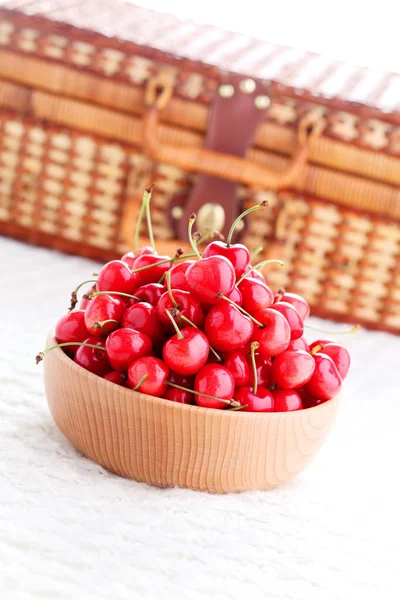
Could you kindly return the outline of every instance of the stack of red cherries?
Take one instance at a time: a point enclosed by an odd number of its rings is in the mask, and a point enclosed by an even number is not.
[[[320,338],[309,345],[304,336],[304,323],[310,312],[308,304],[302,296],[282,290],[274,295],[260,270],[269,263],[281,261],[264,261],[252,266],[249,249],[241,243],[231,243],[237,223],[250,212],[264,208],[265,203],[252,207],[236,219],[225,242],[219,239],[204,244],[208,237],[192,231],[195,215],[190,218],[188,232],[192,252],[185,255],[180,248],[174,257],[156,254],[151,227],[150,208],[151,188],[145,192],[136,230],[137,249],[105,264],[94,279],[83,284],[94,284],[78,303],[77,294],[80,286],[73,292],[70,312],[61,318],[56,325],[55,334],[58,344],[37,355],[37,363],[52,349],[60,346],[78,365],[111,382],[139,392],[181,403],[210,408],[262,412],[281,412],[313,407],[338,395],[350,366],[350,354],[341,344]],[[140,224],[146,215],[151,246],[138,247]]]

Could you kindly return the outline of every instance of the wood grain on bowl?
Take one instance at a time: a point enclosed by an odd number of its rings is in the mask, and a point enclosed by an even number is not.
[[[269,489],[291,479],[306,467],[318,450],[328,434],[338,409],[339,397],[310,409],[283,413],[243,413],[184,405],[134,392],[94,375],[77,365],[58,348],[46,356],[44,363],[45,388],[50,410],[57,425],[66,438],[83,454],[114,473],[159,487],[177,486],[216,493],[236,492],[252,489]],[[52,334],[47,341],[47,347],[55,343]]]

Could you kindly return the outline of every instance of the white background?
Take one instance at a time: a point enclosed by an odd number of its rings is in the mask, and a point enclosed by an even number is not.
[[[385,70],[400,72],[400,2],[396,0],[383,0],[372,2],[365,0],[329,0],[237,0],[133,0],[132,3],[164,12],[169,12],[185,19],[191,19],[212,24],[227,30],[237,31],[252,37],[316,52],[330,57],[359,65]]]

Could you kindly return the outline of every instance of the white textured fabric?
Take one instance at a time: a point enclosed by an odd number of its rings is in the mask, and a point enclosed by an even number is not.
[[[95,263],[28,246],[0,238],[1,326],[0,375],[0,598],[5,599],[173,599],[230,599],[257,598],[300,600],[394,599],[399,597],[398,560],[400,555],[397,481],[399,450],[400,392],[398,379],[400,337],[364,331],[345,339],[354,359],[338,421],[325,446],[305,473],[292,482],[273,491],[220,496],[175,489],[159,490],[114,476],[77,453],[56,429],[48,411],[43,391],[42,366],[35,366],[34,356],[43,346],[47,332],[68,306],[70,290],[97,269]],[[325,328],[342,326],[324,323]]]

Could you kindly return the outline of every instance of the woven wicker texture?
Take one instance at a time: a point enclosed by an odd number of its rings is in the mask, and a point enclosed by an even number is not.
[[[59,0],[45,0],[27,1],[11,0],[4,5],[28,15],[40,15],[54,21],[130,42],[218,67],[223,70],[231,71],[266,80],[279,80],[284,86],[307,89],[312,95],[329,98],[336,97],[348,102],[360,102],[387,112],[399,112],[400,75],[352,67],[338,61],[329,60],[310,52],[272,44],[190,21],[184,22],[169,14],[163,14],[116,0],[84,0],[80,2]],[[93,47],[88,44],[75,48],[80,57],[75,60],[83,65],[90,63]],[[31,46],[37,42],[32,34]],[[113,58],[118,63],[118,55]]]

